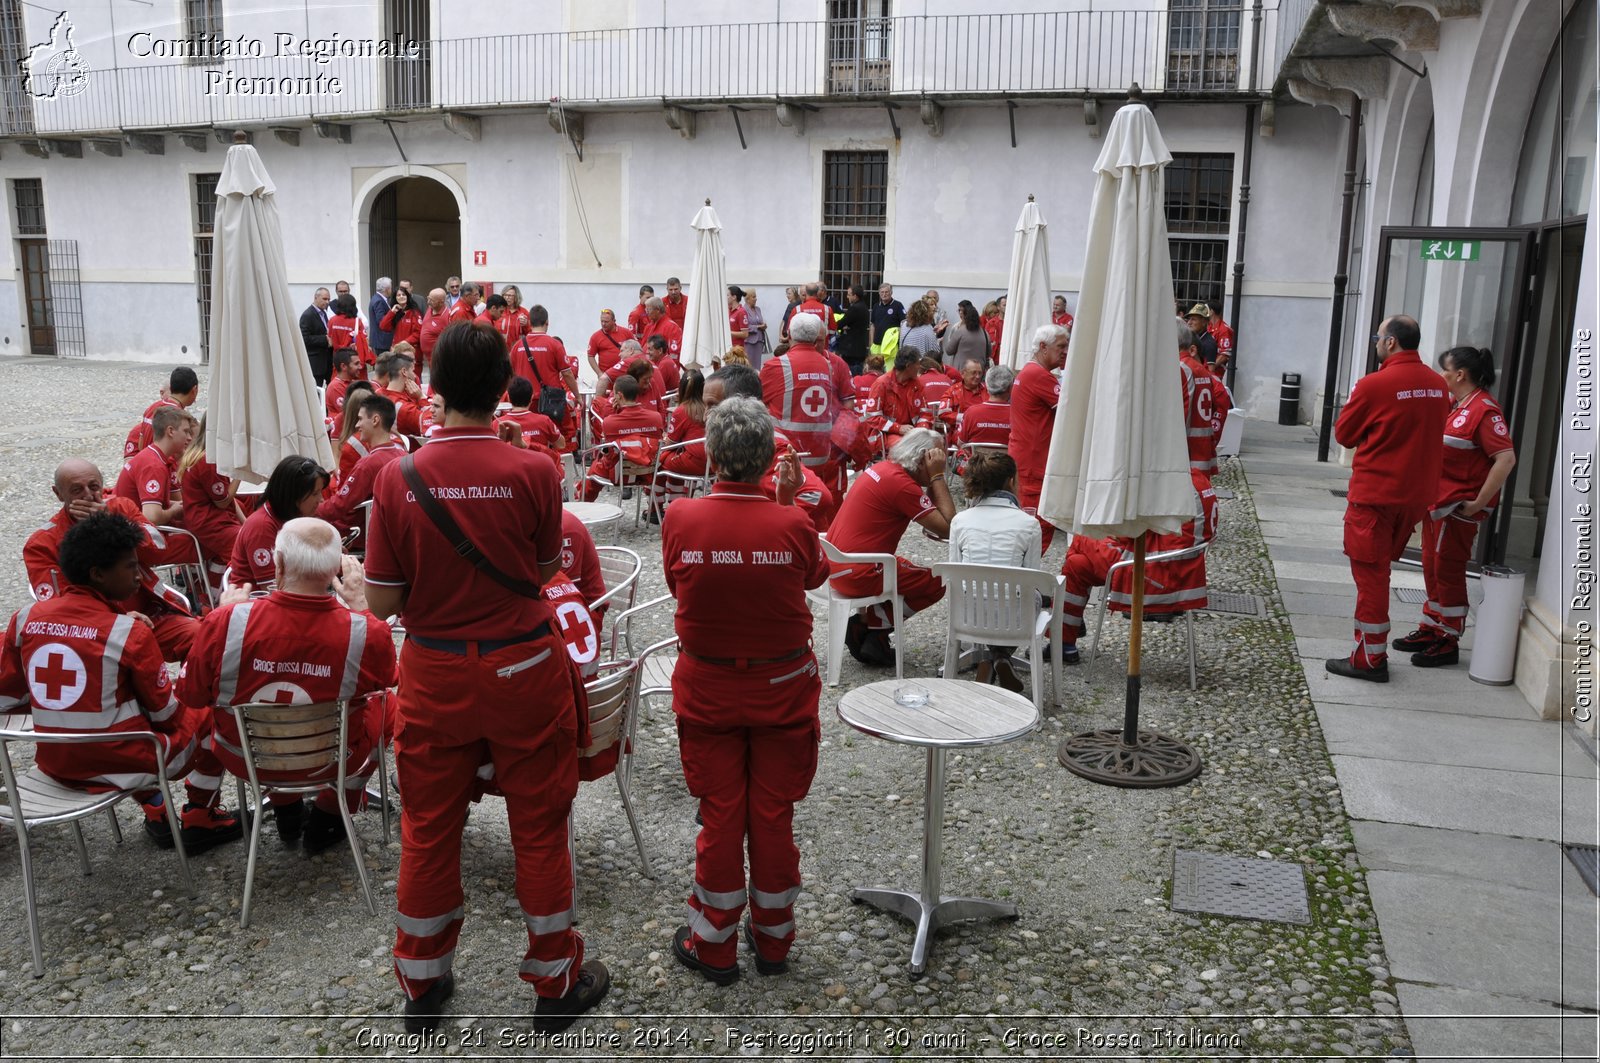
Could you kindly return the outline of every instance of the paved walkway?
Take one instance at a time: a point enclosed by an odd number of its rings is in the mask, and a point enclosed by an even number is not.
[[[1312,430],[1250,421],[1242,457],[1261,525],[1352,827],[1409,1033],[1419,1058],[1594,1058],[1596,1053],[1596,899],[1563,854],[1560,842],[1596,843],[1597,766],[1591,743],[1567,724],[1542,721],[1514,688],[1479,685],[1468,678],[1466,652],[1460,667],[1422,672],[1392,652],[1390,684],[1374,685],[1325,674],[1323,659],[1346,654],[1351,647],[1354,590],[1342,549],[1342,491],[1350,471],[1334,463],[1318,464]],[[1421,610],[1395,598],[1391,615],[1394,633],[1410,631]],[[1422,587],[1420,571],[1396,567],[1395,587]],[[1473,628],[1469,625],[1462,651],[1471,649]]]

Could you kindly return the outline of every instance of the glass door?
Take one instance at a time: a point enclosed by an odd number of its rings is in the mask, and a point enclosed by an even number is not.
[[[1418,320],[1422,335],[1421,355],[1430,366],[1445,349],[1461,344],[1491,349],[1499,374],[1490,391],[1505,410],[1515,444],[1521,449],[1525,429],[1518,415],[1521,381],[1521,344],[1531,302],[1534,232],[1524,229],[1384,228],[1380,232],[1377,285],[1371,333],[1390,315],[1407,314]],[[1504,521],[1497,519],[1479,533],[1476,559],[1481,563],[1497,563],[1505,557]],[[1376,369],[1376,355],[1368,344],[1367,371]]]

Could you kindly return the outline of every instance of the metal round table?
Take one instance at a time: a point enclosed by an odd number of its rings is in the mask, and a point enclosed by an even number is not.
[[[563,507],[577,516],[593,536],[597,537],[601,529],[610,526],[615,534],[619,529],[623,511],[621,507],[614,504],[601,502],[568,501]]]
[[[909,968],[914,977],[925,973],[929,943],[938,928],[953,921],[984,918],[1017,918],[1018,912],[1014,904],[977,898],[944,896],[941,892],[942,829],[944,814],[947,750],[1001,744],[1023,737],[1039,727],[1041,716],[1030,699],[1000,688],[967,681],[932,679],[882,681],[851,690],[841,697],[837,711],[841,721],[864,733],[899,743],[927,748],[922,880],[919,892],[880,887],[854,889],[851,900],[887,910],[917,924]],[[912,708],[894,700],[895,690],[909,682],[926,689],[930,696],[927,704]]]

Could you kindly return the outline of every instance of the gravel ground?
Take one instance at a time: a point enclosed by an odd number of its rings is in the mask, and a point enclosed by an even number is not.
[[[693,874],[694,810],[678,767],[671,711],[663,701],[643,713],[634,791],[658,878],[644,878],[612,784],[586,784],[577,800],[580,922],[591,955],[609,963],[614,985],[600,1012],[551,1046],[531,1034],[532,993],[515,975],[523,946],[503,804],[475,809],[464,837],[468,913],[455,969],[461,984],[437,1041],[400,1040],[399,997],[388,959],[398,841],[384,844],[374,815],[361,828],[381,914],[367,916],[347,851],[309,859],[264,837],[252,927],[238,927],[245,846],[223,846],[194,860],[198,897],[183,893],[173,858],[144,841],[134,808],[120,807],[126,842],[117,848],[102,817],[84,825],[96,872],[83,878],[68,831],[48,828],[35,835],[35,863],[47,961],[45,978],[31,978],[23,905],[0,911],[0,1055],[312,1057],[517,1055],[743,1057],[1038,1055],[1305,1057],[1410,1055],[1370,900],[1239,466],[1217,481],[1239,495],[1223,505],[1223,532],[1209,559],[1212,585],[1265,596],[1268,619],[1199,618],[1200,690],[1187,689],[1181,624],[1147,628],[1143,718],[1147,726],[1189,739],[1205,759],[1205,771],[1189,786],[1145,792],[1093,786],[1060,769],[1054,751],[1064,735],[1121,721],[1126,622],[1109,619],[1106,656],[1067,672],[1062,702],[1035,735],[1006,746],[950,756],[944,880],[948,892],[1011,899],[1022,909],[1018,922],[961,924],[938,935],[924,979],[909,978],[910,926],[847,899],[851,886],[884,883],[914,888],[919,870],[924,758],[917,751],[866,737],[841,724],[834,711],[839,690],[884,677],[846,659],[841,687],[824,691],[821,768],[795,819],[805,885],[797,905],[799,937],[786,978],[746,977],[722,990],[677,967],[669,948]],[[52,512],[48,475],[63,456],[93,456],[114,477],[124,432],[155,394],[165,371],[153,366],[0,358],[17,413],[0,432],[0,556],[18,558],[23,538]],[[1289,860],[1305,866],[1314,922],[1305,927],[1173,913],[1167,905],[1174,847]],[[908,675],[933,675],[942,660],[944,610],[938,607],[908,622]],[[622,541],[646,559],[639,602],[663,592],[656,530],[624,525]],[[9,611],[27,599],[20,562],[0,566],[0,595]],[[17,848],[0,842],[0,894],[21,894]],[[926,562],[942,559],[942,546],[909,533],[902,552]]]

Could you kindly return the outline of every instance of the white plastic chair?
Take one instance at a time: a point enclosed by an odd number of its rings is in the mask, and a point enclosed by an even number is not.
[[[945,650],[944,675],[956,676],[959,641],[976,643],[981,648],[993,645],[1027,647],[1031,669],[1033,702],[1042,714],[1045,708],[1043,696],[1044,646],[1061,643],[1063,579],[1032,568],[946,562],[933,565],[933,569],[945,585],[949,617]],[[1051,669],[1055,702],[1060,703],[1062,686],[1061,653],[1051,653]],[[1047,598],[1052,605],[1042,610],[1039,603]]]
[[[12,744],[88,745],[98,743],[149,743],[154,749],[156,786],[160,790],[185,886],[192,897],[196,893],[181,835],[181,819],[168,782],[164,739],[149,731],[78,734],[39,733],[17,716],[0,716],[0,778],[5,790],[0,806],[0,822],[17,832],[34,977],[44,976],[43,953],[29,832],[37,827],[71,822],[84,874],[92,874],[86,842],[79,821],[104,810],[109,816],[117,843],[123,841],[113,806],[136,793],[130,788],[91,793],[59,783],[34,765],[18,774],[9,749]]]
[[[829,686],[839,686],[846,627],[852,613],[859,609],[886,602],[890,603],[896,636],[894,640],[896,677],[903,678],[903,663],[904,623],[902,602],[897,590],[897,560],[894,554],[862,553],[847,553],[840,550],[822,536],[820,540],[829,562],[851,566],[851,570],[866,566],[877,565],[881,567],[881,583],[879,592],[856,598],[845,597],[834,592],[832,578],[821,587],[807,591],[808,598],[826,609],[828,625],[827,681]]]
[[[263,793],[314,794],[331,785],[338,797],[339,810],[370,915],[377,912],[353,819],[345,801],[347,773],[346,769],[349,729],[349,701],[340,700],[308,704],[250,703],[232,706],[248,780],[238,780],[240,807],[258,810],[251,818],[250,839],[241,914],[241,928],[249,926],[254,877],[262,819],[261,813]],[[323,770],[320,778],[304,782],[259,782],[258,770],[309,772]],[[381,786],[386,789],[387,770],[382,739],[372,752]],[[243,796],[247,782],[250,799],[247,804]],[[331,778],[325,771],[334,768]]]
[[[1106,585],[1099,599],[1099,608],[1091,650],[1091,660],[1098,657],[1101,633],[1108,608],[1112,578],[1119,570],[1131,568],[1134,561],[1130,558],[1114,563],[1108,571]],[[1147,577],[1149,581],[1148,566],[1156,562],[1186,560],[1203,556],[1211,541],[1203,541],[1185,549],[1160,552],[1146,555]],[[1190,690],[1197,689],[1197,653],[1194,632],[1193,616],[1194,608],[1184,608],[1182,614],[1187,640]]]

